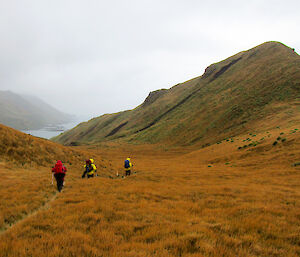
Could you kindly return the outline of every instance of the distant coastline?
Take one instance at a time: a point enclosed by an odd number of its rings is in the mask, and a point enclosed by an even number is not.
[[[49,139],[58,135],[74,127],[79,124],[83,120],[77,120],[68,123],[56,125],[48,125],[48,126],[41,129],[33,130],[20,130],[24,133],[29,134],[33,136]]]

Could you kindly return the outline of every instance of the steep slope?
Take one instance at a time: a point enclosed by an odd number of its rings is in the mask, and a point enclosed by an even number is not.
[[[107,115],[92,119],[88,122],[80,124],[75,128],[55,138],[54,141],[66,144],[79,144],[86,143],[91,144],[119,139],[132,142],[162,143],[176,145],[207,144],[216,142],[226,137],[242,133],[254,128],[264,130],[275,126],[293,124],[299,122],[300,71],[300,56],[290,48],[278,42],[267,42],[247,51],[241,52],[223,61],[210,65],[202,76],[196,78],[168,89],[151,92],[143,104],[133,110]],[[272,118],[272,122],[265,122]]]
[[[57,110],[37,97],[31,96],[22,96],[14,93],[10,91],[0,91],[0,123],[12,127],[16,129],[39,129],[51,124],[64,123],[70,121],[71,116],[63,113]]]
[[[89,157],[85,152],[69,148],[52,142],[48,140],[34,137],[5,126],[0,124],[0,162],[9,162],[9,163],[19,167],[25,167],[30,168],[44,166],[49,166],[54,164],[56,160],[61,160],[70,165],[78,163],[82,163],[82,161]]]

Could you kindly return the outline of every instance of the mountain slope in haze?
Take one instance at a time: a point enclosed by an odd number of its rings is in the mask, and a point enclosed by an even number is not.
[[[0,123],[12,127],[16,129],[24,130],[29,129],[39,129],[47,126],[53,124],[60,124],[68,122],[71,120],[71,115],[66,114],[59,111],[54,108],[37,97],[25,95],[23,96],[14,93],[10,91],[0,91]]]
[[[276,126],[287,126],[299,122],[300,72],[300,56],[290,48],[278,42],[267,42],[249,50],[241,52],[223,61],[210,65],[201,76],[175,86],[167,90],[160,90],[150,93],[145,102],[133,110],[112,114],[105,115],[80,124],[73,129],[53,139],[64,144],[94,144],[100,142],[121,139],[128,142],[160,143],[176,145],[208,144],[219,141],[225,137],[232,136],[251,130],[263,130]]]

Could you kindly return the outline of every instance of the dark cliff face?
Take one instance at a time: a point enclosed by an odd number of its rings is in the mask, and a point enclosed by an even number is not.
[[[216,70],[216,65],[214,64],[212,64],[206,68],[204,74],[202,76],[203,80],[204,79],[208,77]]]
[[[153,103],[160,97],[166,93],[167,93],[168,90],[166,89],[159,89],[161,90],[157,90],[149,93],[149,94],[142,105],[144,107],[145,107]]]

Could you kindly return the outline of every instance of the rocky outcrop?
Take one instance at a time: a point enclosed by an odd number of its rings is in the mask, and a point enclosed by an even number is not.
[[[204,79],[208,77],[216,70],[216,65],[214,64],[212,64],[206,68],[204,74],[202,76],[203,80]]]
[[[149,94],[143,103],[142,106],[145,107],[155,102],[156,100],[167,92],[167,89],[161,89],[159,90],[153,91],[149,93]]]

